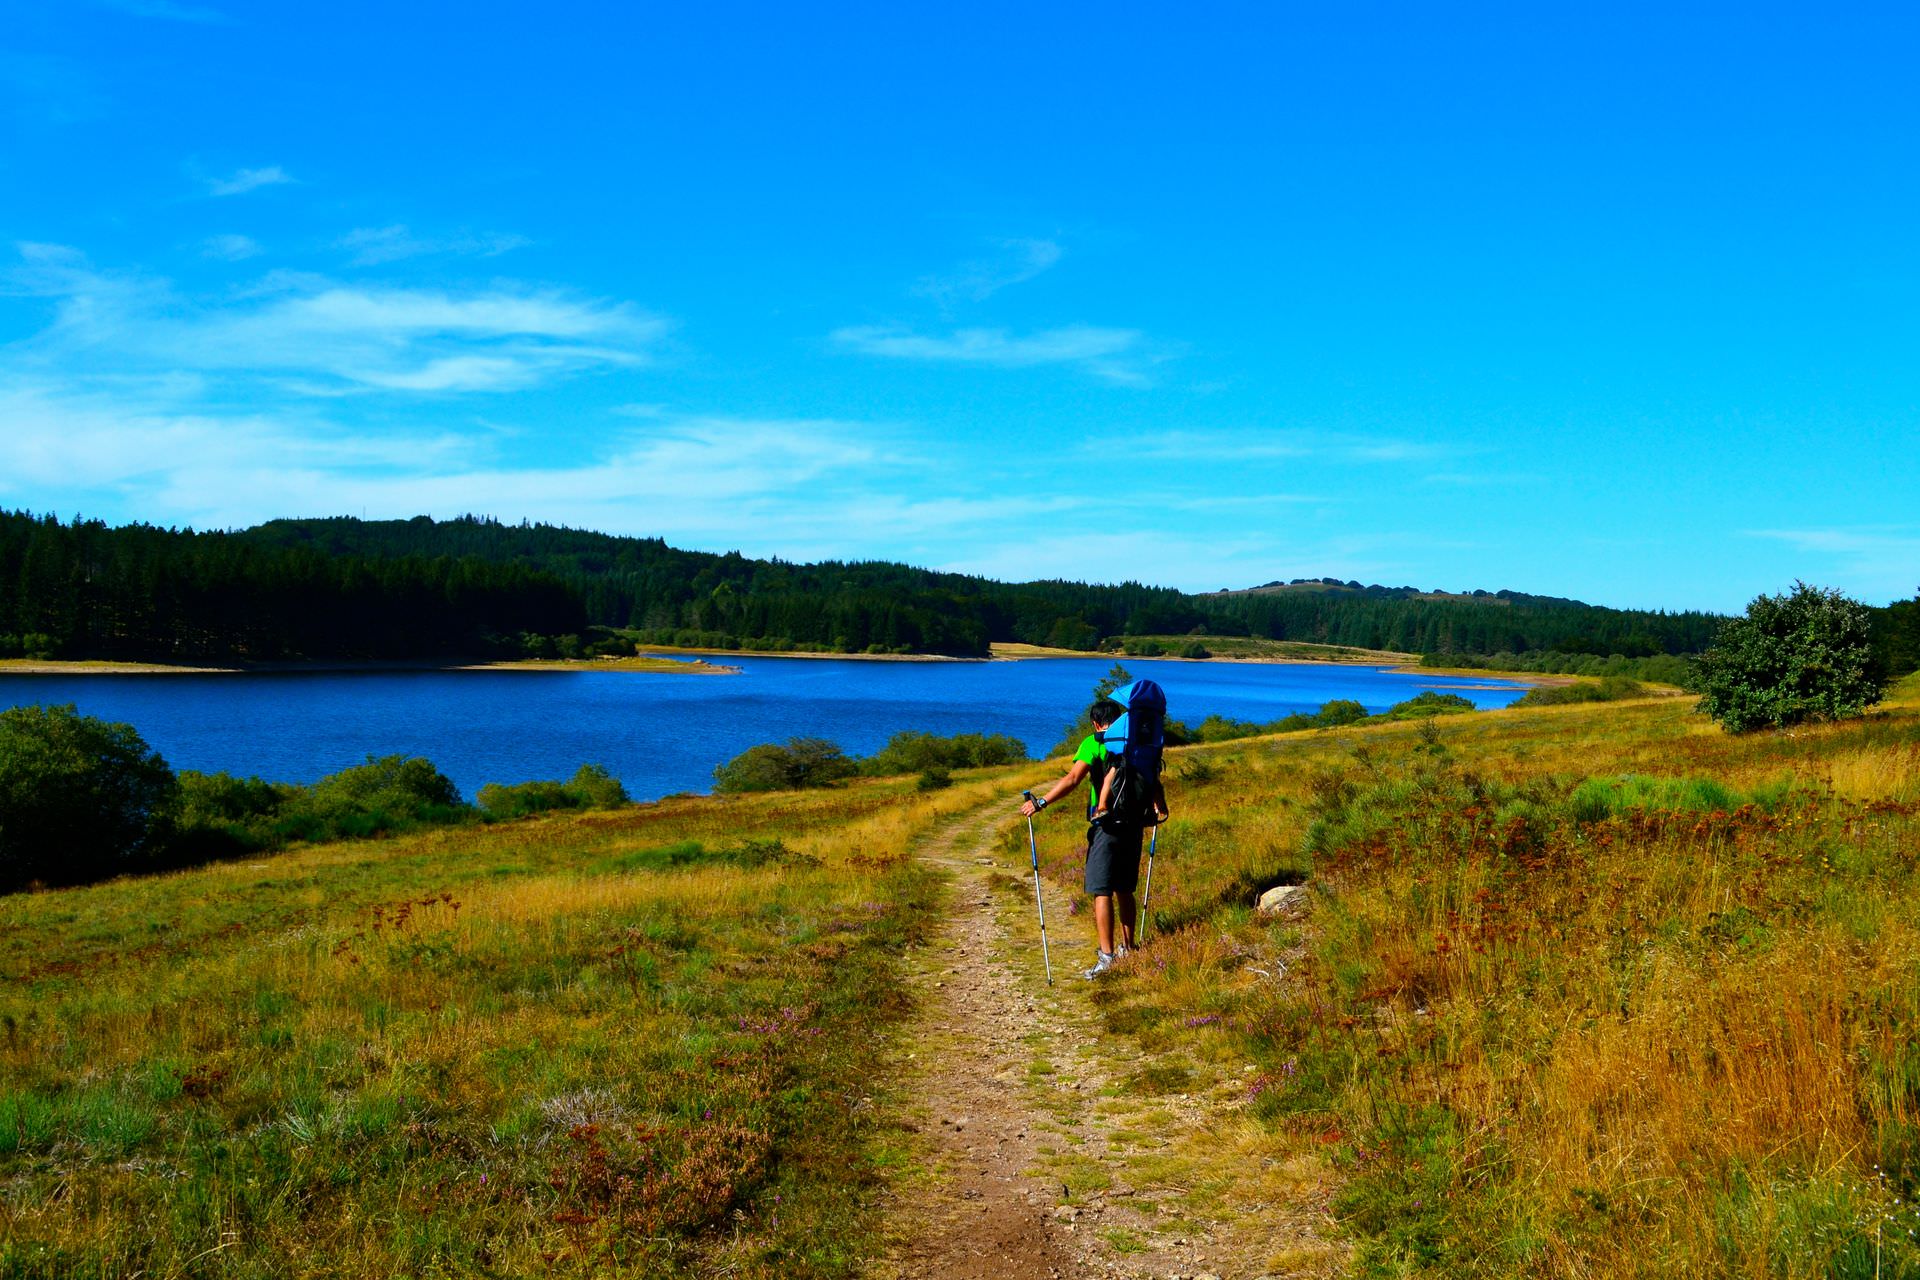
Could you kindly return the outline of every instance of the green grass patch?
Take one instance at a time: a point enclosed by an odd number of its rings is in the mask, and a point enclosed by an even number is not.
[[[866,784],[825,797],[673,802],[602,815],[544,817],[359,844],[321,845],[274,857],[270,874],[227,867],[0,900],[0,1276],[269,1275],[636,1274],[847,1275],[875,1239],[874,1193],[901,1161],[872,1108],[852,1105],[878,1088],[872,1049],[911,1011],[900,971],[938,905],[937,873],[881,850],[970,799],[962,787],[900,807],[897,788]]]

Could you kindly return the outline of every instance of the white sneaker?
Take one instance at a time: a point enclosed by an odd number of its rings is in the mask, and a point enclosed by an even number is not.
[[[1115,960],[1115,955],[1100,950],[1094,966],[1084,972],[1084,978],[1091,980],[1110,970]]]
[[[1133,949],[1122,945],[1118,945],[1114,953],[1114,959],[1117,961],[1126,957],[1131,954]]]

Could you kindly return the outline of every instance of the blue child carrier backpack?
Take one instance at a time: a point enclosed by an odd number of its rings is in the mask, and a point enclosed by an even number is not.
[[[1162,765],[1166,703],[1165,691],[1153,680],[1141,679],[1113,691],[1109,697],[1126,708],[1122,715],[1098,736],[1108,755],[1108,767],[1120,771],[1115,779],[1109,813],[1111,820],[1143,826],[1152,814]]]

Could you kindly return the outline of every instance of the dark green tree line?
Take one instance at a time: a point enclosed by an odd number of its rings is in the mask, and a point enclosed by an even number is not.
[[[0,652],[141,660],[404,659],[505,651],[516,647],[521,633],[578,634],[588,623],[578,592],[551,574],[525,565],[466,556],[332,554],[313,547],[279,546],[241,534],[180,531],[139,525],[111,528],[100,522],[0,513]]]
[[[676,549],[659,540],[470,517],[442,521],[280,520],[242,531],[210,533],[0,513],[0,654],[163,659],[417,658],[520,651],[523,637],[582,637],[595,627],[651,643],[720,648],[985,654],[990,642],[1011,641],[1091,651],[1117,638],[1209,633],[1446,655],[1560,654],[1641,658],[1700,652],[1720,621],[1707,613],[1618,610],[1512,592],[1451,595],[1353,583],[1296,583],[1248,592],[1197,595],[1131,582],[1109,585],[1054,580],[1012,583],[879,561],[796,563]],[[578,639],[539,651],[578,652]]]

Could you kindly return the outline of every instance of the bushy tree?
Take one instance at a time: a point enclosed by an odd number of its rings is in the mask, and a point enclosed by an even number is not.
[[[770,791],[825,786],[850,776],[856,771],[856,766],[837,744],[822,739],[801,737],[789,740],[785,745],[761,744],[751,748],[715,769],[716,790],[722,792]]]
[[[79,883],[138,868],[164,837],[177,786],[172,771],[131,726],[78,714],[74,705],[16,707],[0,713],[0,889],[13,889],[32,882]]]
[[[1791,592],[1777,596],[1761,595],[1750,603],[1744,615],[1725,622],[1712,646],[1696,662],[1696,686],[1702,694],[1699,708],[1733,733],[1855,716],[1880,699],[1882,677],[1873,653],[1869,610],[1838,591],[1797,582]]]
[[[878,777],[928,771],[996,766],[1024,761],[1029,758],[1023,743],[1007,735],[967,733],[944,737],[917,731],[903,731],[893,735],[881,751],[861,762],[861,771]]]
[[[1318,728],[1333,728],[1355,723],[1367,717],[1366,707],[1355,699],[1336,699],[1328,702],[1312,718],[1312,726]]]
[[[1913,599],[1893,602],[1884,609],[1875,611],[1875,647],[1878,660],[1889,678],[1904,676],[1920,668],[1920,593]]]
[[[624,786],[601,765],[584,764],[568,782],[534,781],[512,785],[492,783],[481,786],[477,796],[478,805],[489,819],[515,818],[557,809],[583,810],[616,808],[632,803]]]
[[[1429,690],[1392,706],[1384,715],[1387,719],[1394,720],[1428,717],[1439,715],[1465,713],[1477,710],[1472,701],[1460,695]]]
[[[366,763],[339,771],[297,792],[283,809],[276,827],[280,837],[310,840],[369,836],[389,831],[450,821],[470,812],[462,802],[457,786],[426,759],[395,755],[367,757]]]

